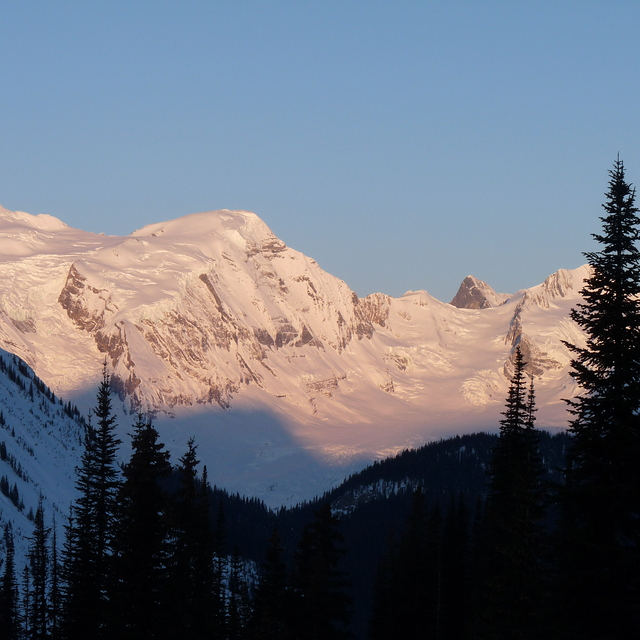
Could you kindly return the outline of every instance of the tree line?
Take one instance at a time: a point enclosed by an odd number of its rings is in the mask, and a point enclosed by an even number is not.
[[[317,503],[313,515],[300,530],[291,524],[308,506],[268,515],[252,504],[251,519],[243,527],[275,525],[260,562],[248,565],[230,545],[224,508],[213,514],[206,469],[198,472],[197,447],[192,440],[174,470],[151,422],[141,416],[133,427],[131,460],[120,470],[116,464],[117,441],[106,367],[87,435],[77,483],[79,497],[69,515],[63,544],[59,550],[55,527],[46,528],[41,502],[35,515],[27,563],[21,576],[16,577],[11,530],[5,531],[6,549],[0,584],[0,639],[152,638],[324,640],[367,636],[372,640],[423,638],[466,640],[545,638],[603,640],[640,636],[640,254],[636,246],[640,232],[634,190],[626,180],[623,162],[617,160],[610,174],[601,234],[593,234],[601,249],[585,254],[592,269],[571,317],[586,333],[585,346],[566,344],[573,353],[572,374],[582,393],[569,401],[571,442],[565,459],[552,463],[542,457],[550,437],[535,429],[536,395],[520,348],[513,350],[513,371],[497,440],[474,439],[479,448],[491,446],[486,470],[479,455],[452,458],[445,444],[439,449],[457,478],[448,491],[437,490],[436,465],[423,471],[426,480],[412,492],[410,508],[403,510],[401,493],[362,506],[339,520],[327,501]],[[395,460],[398,481],[423,458],[408,451]],[[368,563],[380,563],[363,585],[346,551]],[[377,464],[344,485],[377,476]],[[366,613],[358,613],[355,601],[367,601],[363,591],[371,591]],[[392,528],[385,545],[368,542]],[[351,625],[354,612],[368,621]],[[563,467],[548,474],[550,463]],[[467,464],[465,479],[458,471]]]
[[[13,538],[10,526],[5,530],[5,554],[0,591],[0,638],[37,640],[136,639],[224,639],[332,637],[342,629],[346,637],[350,618],[348,597],[343,588],[349,583],[338,565],[343,553],[338,523],[327,504],[316,511],[314,520],[304,528],[291,571],[286,567],[284,551],[276,529],[271,536],[260,581],[248,579],[260,568],[246,564],[237,548],[227,555],[225,513],[211,514],[211,494],[206,467],[198,473],[197,446],[191,438],[175,470],[152,422],[141,415],[133,426],[130,461],[119,469],[116,456],[119,445],[111,402],[110,379],[105,365],[96,404],[87,426],[84,450],[77,473],[78,497],[68,518],[63,546],[59,550],[55,526],[47,528],[41,499],[36,514],[23,575],[16,576]],[[319,635],[305,635],[309,624]]]
[[[611,640],[640,636],[640,253],[636,247],[640,225],[633,187],[625,180],[624,164],[618,158],[610,175],[602,234],[593,234],[602,249],[585,254],[592,270],[581,292],[583,299],[570,316],[586,333],[585,347],[564,343],[573,352],[572,373],[582,392],[569,401],[571,441],[561,483],[545,482],[540,451],[540,434],[535,428],[535,397],[532,379],[527,386],[523,354],[516,348],[513,375],[487,477],[487,496],[471,511],[466,503],[452,501],[444,519],[438,504],[427,506],[419,489],[399,540],[390,542],[379,570],[369,636],[373,640],[409,637],[448,639],[533,639],[540,638]]]

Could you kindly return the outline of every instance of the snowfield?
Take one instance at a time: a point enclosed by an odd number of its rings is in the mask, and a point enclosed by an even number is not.
[[[500,294],[470,275],[451,304],[440,302],[425,291],[409,292],[397,299],[378,293],[359,299],[346,283],[323,271],[315,261],[284,245],[254,213],[227,210],[193,214],[145,227],[124,238],[75,230],[53,217],[0,209],[0,347],[24,360],[57,395],[78,405],[85,415],[93,404],[105,357],[120,401],[117,405],[120,434],[124,441],[138,411],[150,412],[175,461],[185,449],[187,439],[194,435],[212,483],[240,493],[258,496],[271,506],[294,503],[322,492],[372,460],[430,440],[458,433],[498,429],[515,347],[520,345],[535,381],[539,408],[538,427],[564,429],[568,418],[563,400],[578,392],[569,374],[570,353],[561,341],[583,344],[584,336],[569,317],[589,267],[558,271],[538,286],[512,294]],[[59,502],[67,499],[67,488],[60,490]]]

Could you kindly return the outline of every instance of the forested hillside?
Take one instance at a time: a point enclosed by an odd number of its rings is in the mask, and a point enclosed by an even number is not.
[[[12,476],[0,483],[5,528],[0,584],[0,638],[54,640],[173,638],[233,640],[385,640],[420,637],[454,640],[522,639],[614,640],[640,635],[640,251],[635,247],[640,235],[634,191],[625,180],[623,163],[618,160],[610,174],[602,235],[594,235],[603,250],[587,254],[592,269],[572,318],[589,336],[585,346],[565,344],[574,355],[571,372],[585,392],[569,401],[569,431],[552,435],[536,428],[536,379],[528,367],[526,344],[516,342],[510,380],[497,435],[481,433],[445,439],[373,464],[318,499],[274,512],[261,503],[209,485],[207,468],[198,460],[198,442],[190,438],[185,453],[173,462],[150,416],[137,415],[130,430],[130,460],[119,465],[111,380],[106,361],[91,418],[84,424],[73,407],[58,400],[18,358],[0,359],[0,384],[5,404],[0,416],[6,439],[0,447],[0,461]],[[55,443],[67,436],[64,461],[71,461],[77,445],[74,502],[60,524],[60,501],[45,500],[45,493],[70,489],[47,484],[56,460]],[[40,493],[26,516],[21,495]],[[7,426],[18,415],[24,416],[25,430]]]

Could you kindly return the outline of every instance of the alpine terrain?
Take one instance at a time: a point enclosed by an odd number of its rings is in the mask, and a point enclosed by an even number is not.
[[[557,271],[538,286],[509,295],[496,293],[489,285],[469,275],[450,304],[441,302],[424,291],[410,291],[397,299],[378,293],[360,299],[344,282],[323,271],[315,261],[284,245],[254,213],[226,210],[194,214],[145,227],[124,238],[74,230],[56,218],[0,209],[0,347],[21,359],[56,396],[79,407],[84,416],[93,404],[105,361],[121,405],[117,422],[124,442],[138,412],[151,413],[164,441],[177,459],[193,435],[213,484],[261,498],[272,507],[317,495],[372,460],[447,435],[497,429],[518,345],[536,384],[539,427],[557,430],[567,425],[566,399],[577,392],[569,373],[570,352],[561,341],[584,345],[583,333],[569,317],[589,268]],[[74,447],[79,437],[74,421]]]

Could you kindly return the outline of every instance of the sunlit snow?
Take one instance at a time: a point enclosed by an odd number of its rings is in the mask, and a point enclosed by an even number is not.
[[[77,404],[85,413],[93,404],[104,357],[122,400],[117,421],[124,440],[137,411],[152,411],[163,438],[176,458],[193,435],[213,483],[261,498],[273,507],[313,496],[371,460],[406,447],[456,433],[497,429],[510,373],[510,357],[516,344],[522,347],[536,381],[539,426],[555,429],[566,426],[565,398],[577,392],[567,371],[571,355],[561,340],[582,343],[582,333],[568,317],[588,268],[561,270],[536,287],[509,295],[497,294],[482,282],[482,290],[494,306],[480,309],[457,308],[418,290],[395,299],[378,293],[359,300],[346,283],[323,271],[315,261],[284,245],[254,213],[228,210],[194,214],[144,227],[127,237],[107,236],[72,229],[57,219],[0,209],[0,346],[23,359],[60,396]]]

